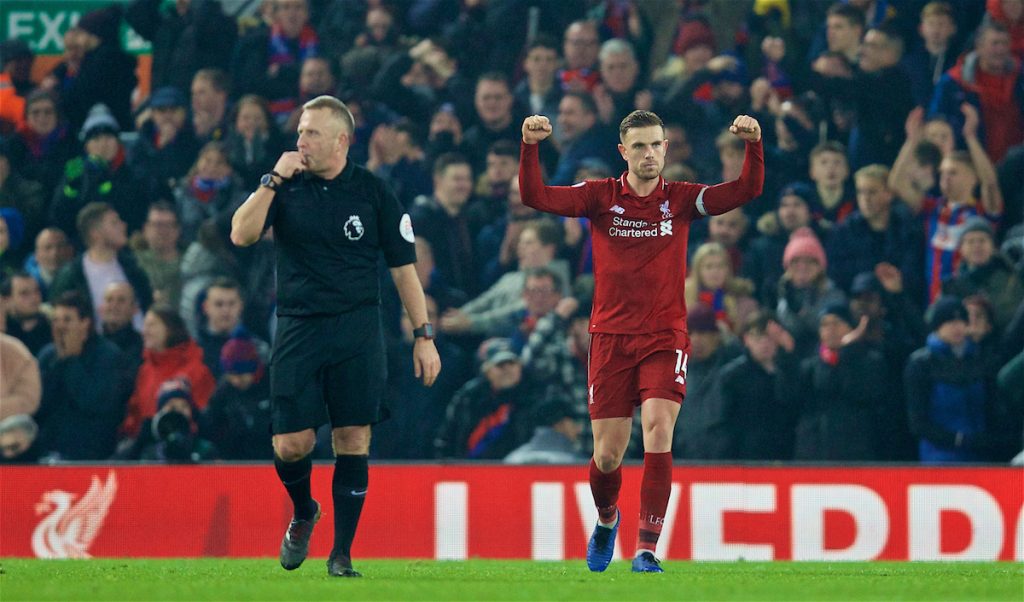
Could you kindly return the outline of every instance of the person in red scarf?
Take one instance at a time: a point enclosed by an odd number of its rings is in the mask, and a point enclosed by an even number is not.
[[[251,32],[240,40],[232,68],[232,81],[238,84],[239,88],[236,92],[240,94],[250,93],[259,95],[269,100],[271,112],[281,125],[298,106],[299,98],[299,79],[301,67],[305,59],[318,55],[319,41],[317,33],[309,23],[309,8],[306,0],[275,0],[271,28],[260,28]]]
[[[1021,61],[1011,53],[1011,37],[1006,27],[998,22],[985,20],[975,33],[975,50],[966,54],[938,81],[928,115],[940,114],[948,119],[957,133],[962,130],[964,119],[960,107],[965,101],[976,107],[981,116],[979,136],[984,142],[985,151],[994,164],[999,162],[1011,147],[1024,141],[1024,79],[1021,72]]]
[[[202,148],[194,165],[174,190],[174,197],[181,226],[181,239],[186,246],[196,240],[201,223],[207,219],[231,215],[243,203],[249,192],[229,161],[229,155],[226,146],[219,142],[209,142]]]
[[[118,137],[119,129],[117,122],[105,105],[98,104],[91,110],[79,135],[84,147],[84,152],[66,163],[63,169],[64,176],[50,207],[50,223],[62,229],[76,246],[82,245],[75,221],[79,211],[90,202],[100,201],[109,203],[126,223],[130,232],[141,228],[148,210],[148,200],[140,193],[140,189],[125,161],[125,150]]]

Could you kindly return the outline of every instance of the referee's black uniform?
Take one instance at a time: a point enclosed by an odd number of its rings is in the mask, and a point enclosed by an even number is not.
[[[395,195],[371,172],[349,160],[339,175],[329,181],[303,171],[279,186],[268,210],[264,230],[272,226],[277,258],[277,306],[278,324],[270,365],[272,404],[272,425],[274,434],[291,433],[317,427],[329,420],[333,428],[374,424],[381,419],[381,398],[386,376],[385,348],[381,322],[378,260],[382,251],[389,268],[416,262],[412,222]]]

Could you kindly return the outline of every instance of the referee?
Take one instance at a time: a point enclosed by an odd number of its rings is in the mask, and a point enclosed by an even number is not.
[[[379,304],[378,258],[383,253],[403,304],[416,329],[413,357],[414,374],[430,387],[440,371],[440,359],[433,343],[433,326],[428,323],[424,293],[415,272],[414,236],[409,215],[380,179],[347,159],[354,130],[354,119],[345,104],[332,96],[320,96],[304,104],[298,127],[298,150],[283,153],[272,171],[261,178],[260,186],[233,215],[231,239],[237,246],[253,245],[270,226],[276,243],[278,325],[270,365],[274,459],[276,470],[294,504],[294,515],[281,544],[280,561],[285,570],[297,569],[307,556],[311,533],[321,514],[320,504],[310,496],[310,479],[316,427],[330,420],[336,461],[332,484],[335,538],[327,566],[330,576],[360,577],[352,567],[351,546],[367,490],[370,426],[381,419],[381,398],[386,376],[385,352]]]

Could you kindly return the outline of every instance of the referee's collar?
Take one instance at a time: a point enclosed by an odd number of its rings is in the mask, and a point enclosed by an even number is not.
[[[355,170],[354,163],[350,157],[346,160],[346,164],[342,171],[336,176],[329,180],[323,178],[305,171],[302,172],[302,177],[304,181],[309,181],[318,180],[328,182],[346,183],[351,181],[353,179]]]

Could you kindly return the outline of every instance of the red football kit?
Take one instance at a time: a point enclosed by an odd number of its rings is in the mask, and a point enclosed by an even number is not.
[[[656,397],[681,401],[685,394],[685,377],[689,347],[684,296],[687,255],[687,241],[690,223],[705,216],[723,214],[761,195],[764,177],[763,151],[761,141],[747,144],[742,174],[737,180],[712,186],[683,182],[669,182],[661,178],[654,192],[643,198],[630,191],[625,172],[618,178],[583,182],[569,187],[544,186],[540,171],[537,145],[521,143],[520,184],[522,198],[525,205],[560,216],[589,218],[593,248],[595,287],[590,327],[592,335],[588,373],[591,418],[631,417],[642,400]]]

